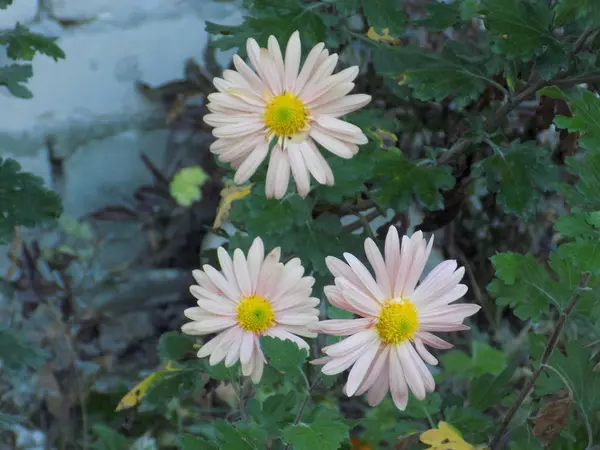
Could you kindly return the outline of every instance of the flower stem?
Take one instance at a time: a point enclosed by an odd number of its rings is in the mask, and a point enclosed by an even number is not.
[[[490,442],[489,446],[489,450],[497,450],[504,435],[510,423],[527,396],[529,395],[535,383],[543,371],[548,365],[548,361],[558,342],[567,318],[578,302],[581,291],[586,287],[591,274],[586,273],[581,278],[577,289],[571,296],[566,306],[562,311],[554,331],[547,344],[541,359],[539,366],[522,388],[517,398],[503,419],[497,431]]]

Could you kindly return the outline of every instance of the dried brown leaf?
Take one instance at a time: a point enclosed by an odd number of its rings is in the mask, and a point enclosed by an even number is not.
[[[573,400],[572,396],[570,392],[565,393],[563,392],[561,396],[552,400],[540,409],[537,414],[532,420],[533,426],[533,433],[540,441],[544,445],[549,445],[558,438],[565,426],[569,415]]]

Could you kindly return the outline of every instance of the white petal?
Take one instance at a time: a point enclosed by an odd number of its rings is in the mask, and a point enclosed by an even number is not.
[[[281,149],[280,151],[276,146],[273,151],[282,152],[279,161],[279,166],[275,175],[274,196],[277,199],[281,199],[286,194],[288,187],[290,175],[290,165],[287,153],[284,153]]]
[[[368,316],[375,317],[379,315],[380,311],[380,305],[376,299],[369,296],[360,291],[352,284],[343,279],[340,279],[340,285],[343,290],[343,294],[346,300],[355,308],[360,311],[362,316]]]
[[[324,43],[317,43],[311,50],[307,56],[306,60],[297,78],[293,89],[293,93],[297,95],[304,87],[309,78],[312,74],[315,67],[318,59],[324,47]]]
[[[407,362],[399,356],[397,347],[391,349],[389,357],[389,380],[392,399],[396,407],[400,410],[405,410],[408,400],[408,389],[405,375],[404,366]]]
[[[318,322],[318,328],[321,333],[338,336],[346,336],[355,334],[368,328],[372,323],[371,319],[362,318],[358,319],[342,319],[326,320]]]
[[[235,317],[223,317],[206,318],[199,322],[191,322],[183,325],[182,330],[184,333],[192,335],[203,335],[218,332],[230,327],[234,326],[237,322]]]
[[[251,283],[251,291],[256,292],[260,272],[264,259],[264,245],[262,239],[258,237],[254,239],[254,240],[249,250],[247,259],[248,267]]]
[[[375,243],[371,238],[367,238],[364,245],[365,253],[369,262],[373,268],[376,276],[376,281],[382,292],[384,297],[388,298],[392,297],[392,292],[390,280],[387,268],[383,257],[379,249]]]
[[[379,342],[379,338],[377,332],[372,329],[368,329],[359,332],[335,344],[322,348],[322,351],[329,356],[342,356],[352,351],[372,342]]]
[[[346,159],[350,159],[354,154],[350,144],[345,143],[334,137],[319,130],[313,127],[309,133],[311,138],[312,138],[326,149],[337,156]]]
[[[240,288],[241,293],[245,296],[249,296],[253,294],[248,267],[245,257],[241,249],[237,248],[239,249],[235,249],[234,254],[233,261],[235,274]]]
[[[346,395],[350,397],[355,394],[360,385],[363,381],[373,361],[379,350],[380,345],[378,341],[373,341],[366,345],[360,357],[356,361],[350,370],[346,386]]]
[[[240,293],[237,284],[229,283],[225,277],[218,271],[209,265],[204,265],[203,268],[204,272],[208,275],[212,282],[229,298],[234,301],[239,301]]]
[[[295,81],[297,77],[300,64],[301,52],[301,44],[298,31],[295,31],[288,41],[285,53],[285,59],[284,63],[285,69],[285,77],[284,88],[291,91],[294,87]]]
[[[314,178],[321,184],[333,185],[334,180],[333,174],[326,160],[321,154],[312,140],[308,140],[300,144],[299,148],[307,168]]]
[[[377,300],[381,301],[385,300],[385,296],[386,297],[378,285],[373,278],[371,274],[365,266],[353,255],[349,253],[345,252],[343,255],[346,260],[350,266],[352,270],[362,283],[369,291],[373,296]]]
[[[379,376],[373,384],[369,390],[367,399],[369,406],[374,407],[381,403],[385,397],[389,389],[390,385],[389,374],[388,365],[383,367],[379,374]]]
[[[252,359],[252,355],[254,348],[254,334],[245,330],[242,340],[240,348],[240,361],[242,365],[247,364]]]
[[[268,152],[268,143],[262,143],[257,146],[249,155],[240,166],[237,171],[234,178],[234,182],[237,184],[242,184],[246,182],[256,171],[260,165],[264,160]]]
[[[307,196],[310,190],[310,176],[299,146],[294,144],[288,144],[288,153],[292,175],[295,181],[299,195],[303,198]]]
[[[346,96],[320,107],[313,109],[313,115],[328,115],[334,117],[339,117],[348,114],[361,108],[371,101],[371,96],[364,94],[356,94],[352,95]]]

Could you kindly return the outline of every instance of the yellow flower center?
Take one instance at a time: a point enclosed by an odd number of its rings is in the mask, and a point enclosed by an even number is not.
[[[239,324],[244,330],[256,333],[261,333],[272,327],[275,323],[275,313],[270,302],[265,297],[254,295],[243,297],[237,307],[237,319]]]
[[[293,135],[304,129],[307,125],[309,113],[303,102],[291,93],[287,92],[276,96],[267,104],[264,114],[265,125],[270,131],[279,137],[284,137]]]
[[[386,301],[382,307],[375,327],[383,343],[388,344],[397,344],[413,337],[418,328],[419,323],[417,315],[417,309],[411,302],[405,299],[391,299]]]

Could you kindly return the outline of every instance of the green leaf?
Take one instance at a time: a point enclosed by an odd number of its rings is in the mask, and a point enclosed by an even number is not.
[[[571,267],[575,268],[580,273],[588,273],[595,275],[600,273],[600,240],[596,238],[592,239],[587,239],[579,238],[572,242],[566,243],[561,245],[555,253],[564,261],[569,261]]]
[[[107,426],[99,423],[92,425],[92,432],[97,436],[99,440],[92,444],[92,448],[96,450],[130,450],[130,440]]]
[[[548,364],[556,369],[566,380],[573,392],[574,401],[586,414],[590,414],[600,408],[600,374],[594,371],[595,362],[592,356],[592,352],[587,348],[585,342],[572,340],[565,343],[564,353],[558,349],[553,352]],[[563,381],[551,370],[545,370],[535,385],[536,395],[547,395],[565,387]]]
[[[375,169],[375,173],[381,186],[378,196],[379,200],[387,206],[396,209],[405,210],[410,206],[413,194],[419,199],[421,203],[429,209],[434,210],[443,208],[443,200],[442,191],[451,189],[454,185],[455,181],[450,167],[443,167],[429,166],[411,161],[398,148],[390,148],[388,152],[382,154],[378,157]]]
[[[558,218],[555,225],[555,229],[563,236],[574,238],[580,237],[591,238],[597,238],[600,230],[600,224],[597,224],[596,212],[584,212],[577,208],[574,208],[569,215],[562,216]]]
[[[600,152],[587,152],[583,155],[577,155],[566,158],[566,164],[569,172],[577,177],[577,182],[573,185],[563,184],[560,188],[560,193],[564,195],[570,205],[585,205],[586,208],[593,208],[600,211],[600,196],[597,195],[600,184]]]
[[[380,0],[378,1],[368,1],[362,2],[364,12],[368,25],[374,28],[377,33],[382,34],[384,28],[388,28],[391,35],[400,35],[404,30],[404,25],[406,18],[404,13],[395,0]]]
[[[224,381],[231,381],[237,379],[239,372],[239,367],[236,365],[228,368],[222,363],[212,366],[209,364],[208,360],[205,360],[205,369],[208,374],[212,379]]]
[[[180,370],[166,373],[153,382],[144,398],[146,402],[154,407],[163,407],[174,398],[179,397],[184,392],[188,390],[192,390],[201,380],[197,372]]]
[[[328,213],[322,213],[316,219],[308,221],[304,226],[296,229],[293,234],[287,237],[287,242],[282,242],[282,249],[285,251],[298,257],[309,267],[321,275],[326,275],[329,273],[325,263],[325,257],[338,255],[341,248],[354,248],[361,245],[362,240],[360,236],[344,232],[339,216]]]
[[[291,423],[294,419],[296,412],[297,406],[301,400],[298,395],[306,395],[303,393],[301,394],[294,391],[291,391],[286,394],[276,394],[269,397],[260,404],[256,398],[248,402],[248,412],[252,418],[258,422],[262,428],[269,432],[269,435],[275,436],[279,436],[286,423]]]
[[[267,439],[267,433],[255,424],[246,424],[241,422],[231,423],[219,418],[215,423],[215,429],[219,440],[223,445],[223,449],[232,450],[263,450]]]
[[[290,425],[284,429],[283,434],[285,441],[293,445],[294,450],[330,450],[339,448],[341,442],[348,438],[348,426],[341,420],[326,410],[319,410],[310,423],[300,423],[296,425]]]
[[[552,13],[547,1],[517,0],[484,0],[485,15],[484,20],[486,29],[496,36],[494,50],[509,57],[529,58],[534,55],[542,53],[542,46],[556,45],[556,42],[551,33]]]
[[[289,340],[283,340],[269,336],[261,338],[261,347],[267,358],[269,364],[279,371],[285,373],[292,373],[297,374],[302,373],[304,366],[308,356],[306,350],[300,349],[297,344]]]
[[[188,207],[192,205],[193,203],[202,199],[202,192],[201,188],[208,178],[208,176],[200,166],[194,166],[181,169],[174,175],[170,183],[169,188],[170,195],[175,199],[180,206]]]
[[[555,24],[559,26],[569,21],[573,21],[577,19],[584,18],[590,24],[598,23],[600,19],[600,5],[594,0],[558,0],[554,6]]]
[[[14,0],[0,0],[0,9],[4,9],[8,8],[8,6],[12,5],[13,1]]]
[[[178,438],[179,450],[215,450],[219,449],[217,445],[209,442],[203,438],[190,435],[183,435]]]
[[[558,308],[562,307],[569,297],[576,283],[572,274],[574,261],[556,252],[551,256],[550,263],[557,274],[562,278],[558,281],[552,278],[544,266],[537,263],[532,255],[525,255],[509,252],[494,255],[491,259],[493,265],[496,270],[495,278],[488,286],[488,291],[495,297],[498,305],[512,307],[516,316],[523,320],[531,319],[539,320],[543,314],[549,310],[548,305],[553,304]],[[563,266],[560,271],[554,268]]]
[[[158,354],[161,361],[169,361],[167,360],[176,361],[182,359],[187,353],[194,353],[194,340],[189,336],[176,331],[171,331],[161,335],[158,346]]]
[[[0,45],[7,47],[7,53],[8,57],[14,60],[24,60],[31,61],[37,52],[51,57],[56,61],[65,58],[65,54],[56,44],[57,38],[51,37],[36,33],[32,33],[29,28],[21,24],[17,24],[14,29],[5,33],[0,35]]]
[[[13,95],[19,98],[28,99],[33,97],[32,93],[23,84],[27,82],[29,78],[33,77],[32,66],[29,64],[13,64],[9,66],[0,67],[0,86],[5,86],[11,93]]]
[[[499,375],[506,368],[507,362],[505,353],[499,350],[493,348],[483,341],[475,340],[472,343],[472,354],[469,356],[461,350],[452,350],[443,354],[440,359],[444,367],[443,377],[452,376],[458,376],[464,378],[469,378],[481,376],[487,373],[494,375]]]
[[[357,155],[348,160],[337,157],[326,157],[327,160],[335,176],[335,182],[333,186],[319,185],[314,189],[315,194],[318,200],[332,204],[340,203],[347,198],[355,198],[365,191],[365,183],[372,178],[372,174],[376,158],[374,158],[374,145],[367,145],[362,147]]]
[[[498,375],[494,375],[491,373],[485,373],[474,378],[471,382],[468,394],[469,405],[476,409],[483,411],[500,403],[502,399],[506,397],[512,390],[509,383],[515,371],[517,364],[516,358],[507,368]]]
[[[550,152],[546,149],[538,146],[533,142],[525,142],[513,141],[508,148],[495,147],[494,155],[484,160],[476,166],[476,175],[481,176],[486,176],[489,189],[498,193],[497,200],[506,212],[526,218],[532,218],[537,211],[543,192],[555,190],[559,179],[559,172],[557,166],[550,160]]]
[[[492,430],[494,423],[491,417],[487,416],[477,409],[470,406],[464,406],[460,407],[454,406],[444,409],[444,417],[447,422],[460,431],[465,441],[472,442],[480,442],[488,439],[487,432]]]
[[[0,360],[3,370],[13,372],[17,372],[27,368],[37,369],[47,360],[48,356],[45,351],[29,344],[15,331],[7,329],[3,330],[0,329]]]
[[[398,410],[388,395],[377,407],[368,408],[366,412],[366,416],[361,425],[365,429],[362,439],[368,442],[376,443],[381,441],[394,442],[399,436],[421,432],[427,430],[422,421],[412,420],[399,420],[398,415]],[[409,403],[413,397],[409,396]]]
[[[30,227],[40,225],[46,220],[58,218],[62,212],[61,201],[57,194],[45,188],[42,179],[27,172],[22,172],[19,164],[13,159],[0,159],[0,243],[8,243],[12,238],[14,227],[20,225]]]
[[[430,31],[435,32],[441,32],[461,22],[461,5],[458,1],[450,4],[435,1],[426,6],[427,13],[426,17],[415,20],[415,23],[426,28]]]
[[[424,400],[419,400],[412,395],[410,396],[405,410],[398,413],[402,416],[408,416],[415,419],[426,419],[439,413],[442,403],[442,399],[439,393],[436,392],[428,394]]]
[[[418,100],[440,102],[452,96],[454,105],[458,108],[462,108],[470,102],[479,98],[491,76],[500,69],[499,60],[490,54],[490,49],[485,47],[477,48],[467,44],[454,41],[448,41],[440,52],[434,52],[410,45],[399,47],[392,47],[374,44],[374,63],[378,73],[383,76],[395,79],[400,78],[400,82],[409,86]]]
[[[559,99],[567,100],[573,112],[573,117],[568,117],[559,115],[555,117],[555,123],[558,128],[568,129],[571,132],[583,132],[582,136],[579,140],[579,145],[585,149],[594,150],[600,150],[600,101],[595,94],[587,89],[577,88],[565,92],[554,86],[550,86],[539,91],[540,94]]]

